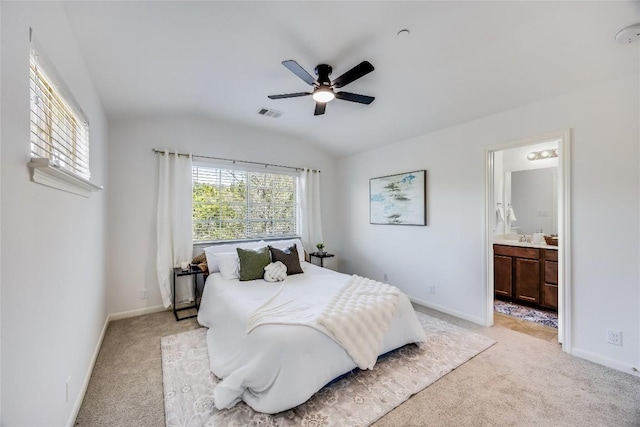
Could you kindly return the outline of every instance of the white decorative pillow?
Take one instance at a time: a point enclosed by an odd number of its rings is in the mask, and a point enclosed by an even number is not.
[[[214,254],[221,253],[225,253],[236,252],[236,248],[249,249],[255,249],[267,246],[264,241],[259,241],[257,242],[246,242],[230,244],[226,244],[211,246],[204,248],[205,255],[207,259],[208,268],[209,274],[214,273],[220,271],[217,260],[214,258]]]
[[[218,253],[212,255],[217,262],[222,278],[227,280],[236,279],[240,278],[239,271],[240,265],[239,261],[239,257],[236,250],[236,252],[232,252]]]
[[[300,239],[287,239],[285,240],[270,241],[266,243],[271,246],[281,250],[285,250],[291,246],[295,244],[301,264],[305,261],[305,253],[304,248]]]

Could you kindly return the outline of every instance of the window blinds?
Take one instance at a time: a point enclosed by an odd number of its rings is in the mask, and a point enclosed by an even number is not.
[[[297,218],[296,177],[291,175],[274,173],[263,173],[241,170],[195,166],[192,168],[193,188],[193,236],[195,241],[235,240],[269,237],[283,237],[296,235]]]
[[[90,179],[89,158],[89,130],[87,122],[72,103],[69,97],[65,97],[60,89],[62,83],[57,83],[46,74],[39,63],[38,53],[32,47],[30,57],[30,128],[31,156],[51,159],[51,163],[85,179]]]

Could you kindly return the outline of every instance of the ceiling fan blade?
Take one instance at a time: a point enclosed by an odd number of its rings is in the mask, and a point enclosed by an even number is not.
[[[364,61],[354,67],[337,78],[333,81],[332,85],[337,88],[343,87],[356,80],[373,71],[374,69],[373,65],[367,61]]]
[[[337,99],[345,100],[358,103],[365,104],[370,104],[374,101],[375,97],[363,95],[347,92],[336,92],[335,95]]]
[[[283,94],[277,95],[269,95],[268,98],[273,99],[280,99],[298,97],[310,95],[312,94],[309,92],[300,92],[298,93]]]
[[[324,103],[316,102],[316,105],[314,113],[315,116],[319,115],[323,115],[325,112],[326,107],[326,103]]]
[[[313,86],[315,83],[315,79],[305,70],[294,60],[286,60],[282,62],[284,66],[308,84]]]

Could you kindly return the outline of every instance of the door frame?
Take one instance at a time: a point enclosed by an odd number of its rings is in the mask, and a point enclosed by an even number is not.
[[[571,353],[572,345],[572,327],[571,234],[571,191],[570,179],[571,129],[559,131],[519,140],[502,143],[486,147],[484,153],[485,187],[484,191],[485,209],[485,260],[486,272],[485,315],[485,326],[492,326],[494,318],[493,314],[494,288],[493,237],[495,211],[494,194],[494,152],[521,147],[558,139],[558,239],[558,340],[562,345],[563,352]]]

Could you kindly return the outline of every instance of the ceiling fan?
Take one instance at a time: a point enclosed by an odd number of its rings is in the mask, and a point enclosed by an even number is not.
[[[373,102],[375,98],[370,96],[346,92],[335,92],[333,88],[341,88],[373,71],[374,69],[373,65],[367,61],[362,62],[332,81],[329,78],[332,72],[332,66],[325,64],[320,64],[315,68],[315,72],[318,77],[316,80],[294,60],[288,60],[281,62],[284,66],[308,84],[314,87],[313,92],[303,92],[275,95],[269,95],[268,98],[273,99],[278,99],[298,97],[311,95],[316,102],[314,116],[325,114],[326,104],[335,98],[339,99],[368,105]]]

